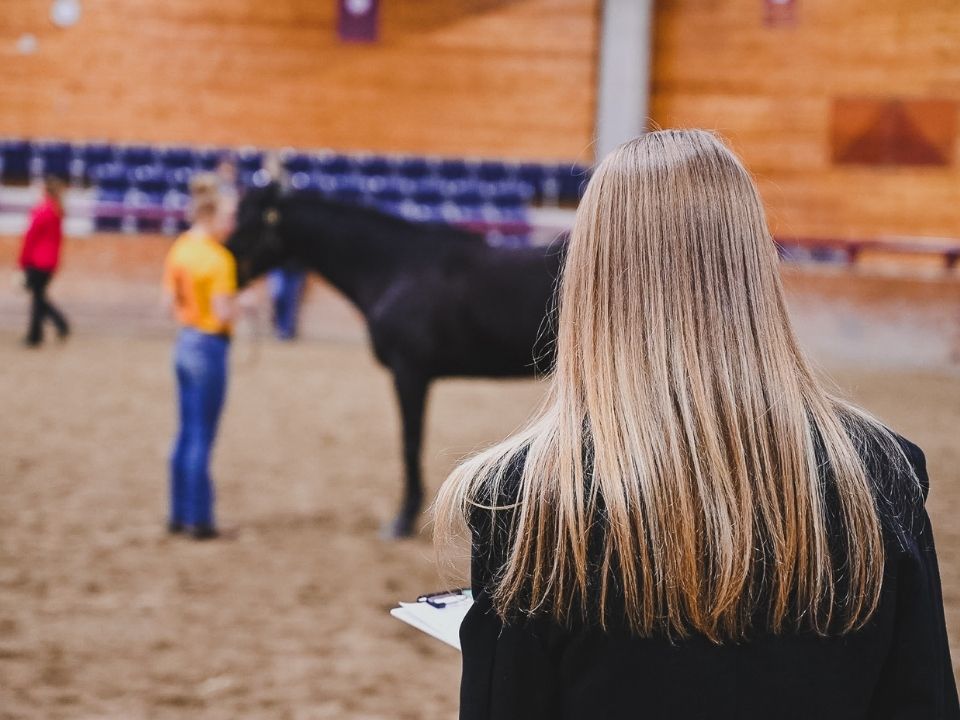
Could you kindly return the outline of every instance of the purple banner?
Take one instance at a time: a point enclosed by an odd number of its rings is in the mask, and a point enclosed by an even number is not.
[[[792,26],[797,23],[797,4],[798,0],[763,0],[764,6],[764,24],[768,27],[775,27]]]
[[[341,40],[347,42],[377,42],[379,34],[379,0],[338,0],[338,35]]]

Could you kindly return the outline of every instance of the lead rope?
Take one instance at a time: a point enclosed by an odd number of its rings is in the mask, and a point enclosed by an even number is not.
[[[238,344],[243,349],[239,352],[235,352],[237,369],[253,369],[259,364],[263,339],[263,325],[260,301],[247,307],[241,307],[237,322],[236,340],[241,340]]]

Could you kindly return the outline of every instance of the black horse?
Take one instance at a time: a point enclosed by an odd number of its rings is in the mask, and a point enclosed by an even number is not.
[[[509,249],[492,247],[479,235],[446,225],[412,223],[368,208],[337,203],[312,194],[285,194],[277,184],[248,191],[238,208],[236,229],[226,243],[237,259],[240,285],[292,258],[322,275],[364,314],[376,359],[391,371],[402,415],[405,491],[399,514],[386,531],[395,538],[412,534],[423,500],[420,459],[423,419],[429,383],[436,378],[458,376],[521,377],[547,370],[554,364],[554,328],[550,319],[565,245],[559,242],[548,248]]]

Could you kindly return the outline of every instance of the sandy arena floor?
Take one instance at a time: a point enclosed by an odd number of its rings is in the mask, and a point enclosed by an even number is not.
[[[165,500],[165,458],[173,424],[167,342],[110,337],[80,338],[32,353],[16,348],[13,334],[0,335],[1,396],[0,437],[0,713],[1,718],[454,718],[459,668],[459,654],[388,617],[390,606],[440,585],[429,538],[393,544],[378,539],[378,525],[391,514],[399,491],[398,433],[389,382],[361,345],[266,346],[257,365],[245,364],[241,343],[215,463],[220,522],[230,533],[224,541],[201,544],[166,537],[162,529]],[[460,382],[441,385],[431,408],[426,466],[432,493],[457,456],[519,423],[540,394],[535,383]]]
[[[205,545],[167,537],[163,531],[166,484],[165,461],[174,418],[169,339],[158,325],[147,333],[130,332],[134,318],[117,330],[108,323],[84,328],[66,345],[51,344],[37,352],[22,350],[12,322],[0,327],[0,718],[107,718],[450,719],[456,717],[459,654],[387,616],[395,602],[441,586],[428,536],[400,544],[380,541],[377,528],[394,510],[400,482],[398,427],[389,380],[357,338],[356,326],[337,341],[308,340],[295,345],[262,344],[258,357],[248,336],[234,346],[234,372],[215,462],[219,517],[228,537]],[[933,485],[930,508],[937,531],[954,656],[960,659],[960,373],[943,368],[842,370],[835,377],[859,401],[927,450]],[[429,412],[425,464],[431,495],[458,456],[502,436],[523,421],[543,389],[535,382],[450,381],[436,386]],[[20,311],[11,304],[1,316],[12,320]]]
[[[167,342],[113,337],[78,338],[67,345],[30,353],[17,348],[10,334],[0,337],[1,396],[0,584],[0,718],[451,718],[455,716],[459,655],[388,617],[387,608],[439,583],[428,539],[392,544],[377,539],[378,524],[391,513],[398,490],[397,428],[388,381],[361,345],[316,343],[265,347],[257,365],[244,364],[241,345],[215,464],[221,523],[232,532],[226,540],[206,544],[170,539],[162,532],[165,484],[164,464],[173,418]],[[937,529],[953,640],[960,640],[960,452],[955,439],[960,419],[960,386],[955,375],[886,373],[839,377],[858,399],[927,449],[934,483],[931,507]],[[480,442],[500,436],[521,421],[539,396],[537,383],[443,382],[432,399],[426,472],[434,489],[456,457]]]

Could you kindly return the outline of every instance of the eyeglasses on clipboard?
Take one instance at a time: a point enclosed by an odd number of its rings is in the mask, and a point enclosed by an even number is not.
[[[462,602],[472,599],[472,590],[469,588],[461,588],[451,590],[443,591],[422,595],[417,598],[417,602],[425,603],[435,608],[440,609]]]

